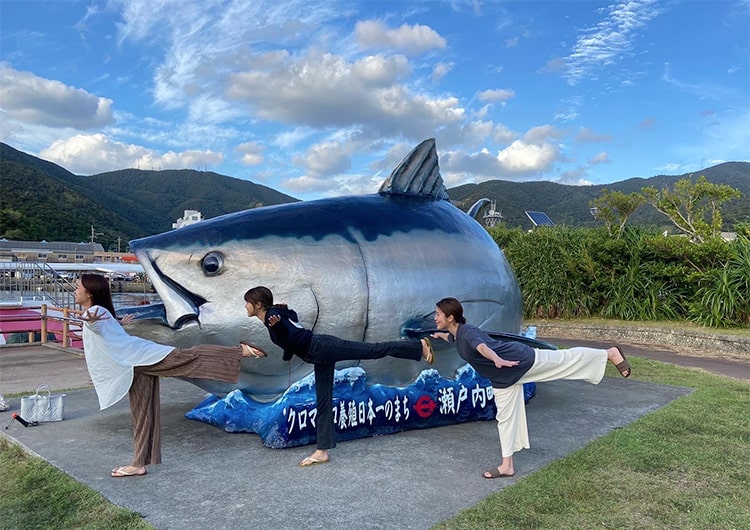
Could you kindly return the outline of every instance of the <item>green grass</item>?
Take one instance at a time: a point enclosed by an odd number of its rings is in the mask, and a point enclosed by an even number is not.
[[[506,488],[436,527],[440,529],[512,528],[587,529],[731,529],[750,528],[750,384],[692,369],[683,368],[644,359],[630,358],[639,380],[696,388],[693,393],[595,441],[583,449],[552,463],[512,486]],[[608,366],[608,375],[615,376],[612,368]]]
[[[0,529],[15,530],[48,529],[139,530],[154,529],[137,514],[118,507],[108,501],[99,493],[79,483],[69,476],[41,459],[29,456],[19,448],[4,439],[0,439]]]
[[[635,380],[695,388],[693,393],[595,441],[581,450],[550,464],[435,527],[441,529],[547,528],[552,529],[690,529],[725,530],[750,527],[750,384],[692,369],[631,357]],[[141,529],[152,528],[138,515],[116,507],[101,496],[40,459],[28,456],[15,446],[0,439],[0,529]],[[617,376],[611,366],[606,375]]]

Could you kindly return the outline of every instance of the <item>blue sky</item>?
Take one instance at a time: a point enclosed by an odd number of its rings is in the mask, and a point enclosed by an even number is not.
[[[26,1],[0,0],[0,141],[84,175],[131,167],[146,169],[190,168],[207,170],[267,185],[300,199],[373,192],[407,152],[425,138],[436,137],[442,175],[448,187],[497,179],[516,181],[547,180],[568,184],[603,184],[635,177],[693,172],[726,161],[750,161],[750,0],[510,1],[334,1],[196,0]]]

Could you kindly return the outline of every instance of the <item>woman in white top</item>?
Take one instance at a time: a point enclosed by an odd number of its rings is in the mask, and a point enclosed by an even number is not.
[[[117,467],[111,471],[111,477],[145,476],[147,465],[161,463],[159,377],[166,376],[196,378],[236,383],[239,378],[241,357],[265,358],[266,352],[243,343],[236,346],[200,345],[189,348],[177,348],[128,335],[116,318],[108,280],[103,275],[82,273],[75,294],[75,302],[81,305],[80,318],[83,322],[83,338],[86,363],[102,410],[115,404],[127,394],[129,395],[131,420],[134,431],[134,459],[132,465]],[[123,324],[133,319],[124,317]]]

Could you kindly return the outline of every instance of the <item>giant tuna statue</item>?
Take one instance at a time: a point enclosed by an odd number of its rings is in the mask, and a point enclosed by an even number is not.
[[[130,242],[130,247],[150,278],[164,305],[157,326],[152,318],[134,326],[134,334],[175,345],[190,345],[200,342],[235,344],[241,340],[255,343],[269,353],[267,360],[245,359],[238,385],[194,381],[210,393],[224,394],[238,388],[256,400],[267,401],[277,397],[292,384],[312,372],[312,366],[295,357],[290,364],[283,361],[280,349],[271,343],[266,328],[256,319],[247,318],[242,294],[251,287],[264,284],[273,291],[276,303],[285,303],[297,311],[301,323],[315,332],[371,342],[403,338],[407,330],[435,328],[432,319],[436,301],[450,295],[462,301],[468,321],[490,331],[519,333],[522,317],[520,292],[512,270],[496,243],[475,219],[450,203],[440,174],[434,139],[427,139],[409,153],[375,194],[334,198],[263,207],[220,216],[196,224]],[[420,363],[389,358],[359,363],[370,382],[399,387],[411,383],[426,366]],[[434,366],[442,376],[450,379],[464,362],[442,341]]]

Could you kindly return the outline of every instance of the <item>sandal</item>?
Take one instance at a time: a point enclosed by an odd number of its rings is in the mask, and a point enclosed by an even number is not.
[[[142,472],[136,472],[128,471],[127,468],[132,466],[122,466],[117,468],[116,468],[111,471],[110,475],[115,478],[128,477],[143,476],[147,474],[145,467]]]
[[[324,464],[329,462],[329,459],[318,459],[311,457],[313,456],[308,456],[299,462],[299,467],[307,467],[319,464]]]
[[[500,473],[499,469],[497,468],[493,468],[486,471],[482,474],[483,478],[488,479],[492,479],[504,477],[512,477],[513,475],[512,474],[508,474]]]
[[[631,367],[629,363],[625,357],[622,351],[617,345],[613,347],[618,350],[623,360],[619,363],[614,366],[619,372],[623,378],[629,377],[631,373]]]

